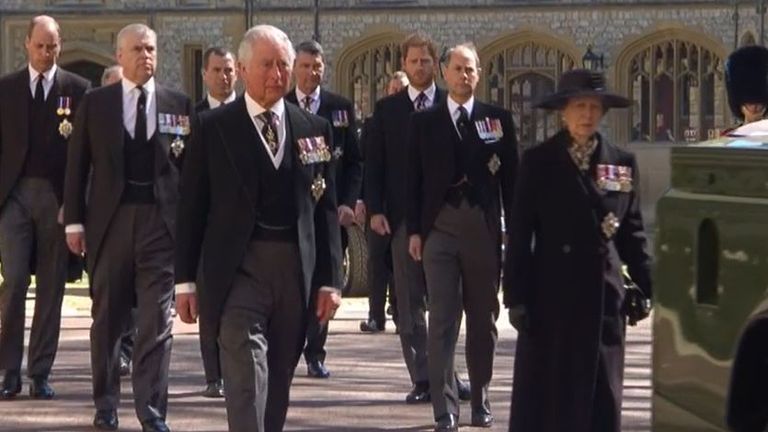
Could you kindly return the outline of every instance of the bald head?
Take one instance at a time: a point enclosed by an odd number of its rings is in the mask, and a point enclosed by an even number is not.
[[[59,25],[51,16],[41,15],[33,18],[30,22],[25,43],[29,63],[36,72],[43,73],[51,69],[56,62],[60,53],[61,48],[60,29]]]

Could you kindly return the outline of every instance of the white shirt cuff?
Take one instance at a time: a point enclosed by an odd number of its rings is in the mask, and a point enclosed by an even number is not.
[[[82,224],[70,224],[65,226],[65,233],[80,233],[85,231],[84,229],[84,225]]]
[[[332,293],[337,293],[340,297],[342,294],[341,290],[333,287],[327,286],[321,286],[319,289],[319,291]]]
[[[195,294],[196,292],[196,284],[193,282],[188,282],[184,283],[180,283],[175,285],[175,292],[177,295],[180,294]]]

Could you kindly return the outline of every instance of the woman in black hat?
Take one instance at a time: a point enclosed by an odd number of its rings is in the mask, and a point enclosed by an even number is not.
[[[651,295],[650,262],[640,209],[637,165],[633,155],[607,142],[597,129],[607,109],[627,107],[631,101],[607,91],[603,75],[587,70],[573,70],[562,75],[557,92],[538,103],[539,108],[559,111],[564,126],[557,134],[524,154],[518,177],[511,220],[510,257],[505,270],[504,297],[512,323],[519,331],[515,364],[510,432],[620,432],[626,315],[622,264],[626,264],[631,276],[648,299]]]

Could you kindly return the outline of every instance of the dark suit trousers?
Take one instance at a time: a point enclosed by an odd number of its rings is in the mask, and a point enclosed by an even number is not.
[[[126,324],[124,332],[120,340],[120,352],[121,356],[127,359],[132,359],[133,355],[136,330],[135,324],[136,318],[136,309],[132,308],[129,318]]]
[[[218,323],[206,316],[202,315],[199,318],[199,332],[200,348],[204,372],[206,383],[211,383],[222,379],[221,371],[219,346],[217,341],[218,335]],[[202,258],[201,260],[197,280],[197,286],[198,290],[202,289],[203,280],[202,275]]]
[[[294,371],[300,357],[306,330],[306,310],[301,292],[303,287],[301,264],[298,246],[295,242],[263,241],[251,241],[237,272],[224,307],[220,323],[219,344],[224,382],[229,432],[278,432],[283,430],[289,403],[289,392]]]
[[[387,291],[389,286],[390,298],[390,303],[396,311],[396,296],[394,292],[394,283],[392,275],[391,256],[391,235],[382,236],[370,229],[370,224],[367,224],[368,268],[369,308],[368,318],[382,324],[386,322],[385,309],[387,298]],[[394,313],[393,321],[397,322],[396,313]]]
[[[466,342],[466,357],[472,393],[472,407],[489,407],[488,387],[491,380],[497,332],[495,323],[499,313],[499,307],[497,295],[498,253],[495,248],[499,240],[492,239],[483,210],[478,207],[471,207],[464,201],[456,208],[446,204],[439,213],[433,229],[424,243],[423,262],[430,302],[428,341],[428,354],[430,389],[435,420],[448,413],[459,416],[459,402],[454,374],[454,355],[461,322],[462,306],[466,314],[467,331]]]
[[[130,316],[134,297],[136,301],[136,333],[133,357],[132,381],[136,414],[141,421],[166,417],[168,393],[168,372],[170,363],[172,340],[172,319],[170,311],[174,287],[173,260],[174,244],[158,206],[149,204],[123,204],[117,209],[103,242],[93,270],[93,295],[91,339],[91,362],[93,378],[93,398],[97,409],[117,409],[120,397],[119,355],[120,341]]]
[[[30,280],[30,263],[35,262],[36,284],[36,299],[29,344],[27,375],[31,377],[48,377],[56,355],[59,340],[61,312],[68,257],[63,226],[57,223],[58,201],[48,180],[25,178],[19,181],[0,211],[0,252],[3,279],[0,297],[0,369],[8,371],[20,371],[24,349],[25,302]]]
[[[426,306],[426,294],[424,274],[422,265],[411,258],[408,251],[408,236],[406,230],[405,223],[401,223],[399,227],[395,229],[391,244],[394,276],[397,299],[399,337],[404,358],[412,383],[426,383],[429,379],[427,368],[427,339]]]
[[[324,364],[326,357],[326,353],[325,346],[328,335],[328,322],[324,325],[320,325],[319,321],[315,312],[315,307],[316,303],[313,303],[308,312],[308,325],[307,330],[306,345],[304,349],[304,357],[307,363],[317,360]],[[341,227],[342,254],[345,252],[348,244],[348,235],[345,227]]]

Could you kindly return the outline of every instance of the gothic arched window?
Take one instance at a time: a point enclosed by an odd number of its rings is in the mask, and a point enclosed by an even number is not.
[[[687,38],[672,36],[668,38],[660,38],[631,50],[632,52],[621,56],[617,66],[627,73],[625,90],[633,102],[628,114],[628,139],[632,141],[665,142],[706,140],[718,136],[720,129],[730,126],[724,81],[722,58],[710,49]]]
[[[391,76],[401,68],[401,55],[400,44],[403,39],[401,35],[388,33],[367,38],[347,49],[340,55],[338,60],[337,89],[344,95],[353,101],[358,117],[362,118],[372,113],[376,101],[386,95],[386,89]]]
[[[545,96],[554,92],[557,81],[562,73],[573,68],[576,64],[575,56],[558,47],[556,43],[543,39],[548,39],[532,33],[508,36],[487,48],[481,54],[484,72],[484,86],[483,97],[490,103],[505,107],[512,112],[514,122],[518,129],[518,137],[522,148],[528,148],[554,134],[560,126],[556,113],[544,111],[533,108],[535,102]]]

